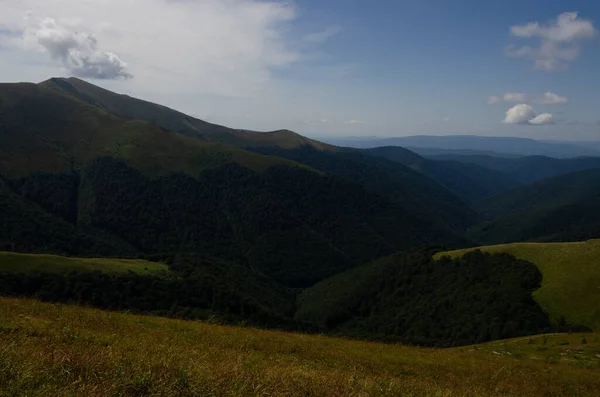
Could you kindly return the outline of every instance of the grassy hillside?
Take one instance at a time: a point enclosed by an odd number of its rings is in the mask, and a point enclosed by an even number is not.
[[[0,298],[0,396],[28,395],[95,396],[291,396],[416,396],[596,396],[600,386],[598,371],[600,348],[598,335],[555,335],[518,341],[451,350],[432,350],[285,333],[226,327],[208,324],[128,315],[70,306],[45,304],[34,301]]]
[[[34,254],[26,254],[10,252],[0,252],[0,272],[23,273],[36,272],[34,271],[65,273],[71,271],[76,271],[81,272],[98,270],[103,272],[114,273],[121,273],[130,271],[142,275],[146,274],[159,276],[168,273],[168,267],[164,264],[142,260],[102,258],[76,258],[52,255]]]
[[[521,243],[482,247],[483,251],[493,253],[508,253],[533,263],[538,267],[543,276],[541,288],[533,293],[534,297],[541,306],[556,322],[561,316],[571,323],[585,325],[595,330],[600,330],[600,258],[600,240],[593,240],[585,242],[559,243]],[[470,250],[461,250],[437,254],[437,258],[446,255],[453,257],[459,257]]]

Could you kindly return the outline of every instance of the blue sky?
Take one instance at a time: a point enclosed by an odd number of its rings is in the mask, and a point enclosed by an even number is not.
[[[600,139],[600,1],[484,1],[298,0],[290,2],[247,0],[148,0],[142,9],[136,0],[90,0],[85,8],[76,0],[5,0],[0,18],[0,73],[7,81],[40,81],[52,76],[78,76],[105,87],[171,106],[204,119],[235,127],[265,130],[287,128],[312,136],[396,136],[420,134],[470,134],[561,139]]]

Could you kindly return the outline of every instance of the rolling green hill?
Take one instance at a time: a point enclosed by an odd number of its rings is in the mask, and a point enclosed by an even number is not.
[[[161,263],[135,259],[99,258],[76,258],[53,255],[35,254],[26,254],[11,252],[0,252],[0,272],[21,273],[41,272],[60,273],[67,273],[71,271],[81,272],[98,271],[109,273],[122,273],[130,271],[142,275],[155,275],[159,276],[167,274],[169,270],[167,266]]]
[[[488,199],[478,205],[480,211],[490,220],[474,227],[468,234],[473,240],[487,245],[523,241],[578,241],[600,237],[600,169],[593,169],[573,173],[541,181],[531,185],[524,186]]]
[[[562,316],[570,323],[585,325],[597,331],[600,330],[600,277],[600,240],[592,240],[585,242],[555,243],[518,243],[492,246],[477,248],[486,252],[495,253],[507,253],[535,264],[539,269],[543,276],[541,287],[533,295],[535,299],[554,321],[558,321]],[[464,254],[470,250],[461,250],[437,254],[438,259],[446,255],[456,258]]]
[[[374,396],[482,396],[536,397],[541,395],[595,397],[600,387],[598,372],[600,345],[598,334],[551,335],[520,339],[458,349],[439,350],[390,345],[288,333],[218,326],[205,323],[137,316],[70,306],[42,303],[36,301],[0,298],[0,395],[121,396],[127,397],[151,395],[170,396],[310,396],[321,397]]]

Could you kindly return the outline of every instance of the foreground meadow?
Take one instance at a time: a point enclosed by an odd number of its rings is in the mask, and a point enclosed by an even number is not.
[[[595,334],[548,335],[446,350],[436,350],[242,328],[124,314],[73,306],[42,303],[32,300],[0,298],[0,396],[332,396],[598,396],[600,388],[600,341]]]

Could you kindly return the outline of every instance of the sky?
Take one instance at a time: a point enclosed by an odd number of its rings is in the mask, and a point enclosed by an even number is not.
[[[3,82],[39,82],[52,77],[78,77],[111,90],[163,104],[202,119],[236,128],[263,130],[290,129],[312,137],[389,136],[469,134],[572,140],[600,140],[600,3],[596,0],[523,0],[517,1],[441,0],[0,0],[0,75]]]

